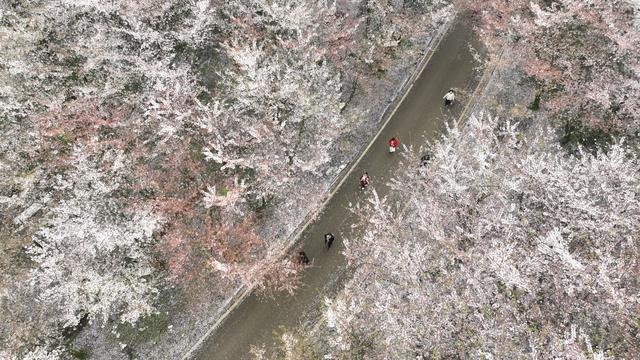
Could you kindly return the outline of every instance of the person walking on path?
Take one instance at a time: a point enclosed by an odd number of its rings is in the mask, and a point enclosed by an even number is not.
[[[311,262],[310,261],[308,257],[304,251],[299,251],[298,256],[299,263],[303,265],[307,265]]]
[[[369,184],[369,177],[367,172],[366,172],[361,176],[360,181],[360,185],[362,189],[365,189]]]
[[[324,243],[327,250],[330,249],[335,238],[334,234],[330,233],[325,234],[324,237]]]
[[[451,106],[453,103],[455,99],[455,94],[452,88],[444,95],[443,99],[445,100],[445,106]]]
[[[392,137],[389,141],[389,153],[395,153],[397,146],[398,148],[399,142],[395,137],[394,137]]]

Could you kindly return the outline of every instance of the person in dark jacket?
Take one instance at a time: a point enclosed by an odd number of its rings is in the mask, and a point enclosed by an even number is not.
[[[298,260],[300,264],[304,265],[308,265],[310,262],[310,260],[304,251],[299,251],[298,256]]]
[[[335,238],[334,234],[330,233],[328,233],[324,235],[324,242],[326,249],[330,249]]]

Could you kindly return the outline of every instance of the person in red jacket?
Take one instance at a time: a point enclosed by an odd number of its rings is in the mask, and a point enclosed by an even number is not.
[[[399,141],[394,137],[392,137],[389,141],[389,151],[390,153],[394,153],[399,144]]]

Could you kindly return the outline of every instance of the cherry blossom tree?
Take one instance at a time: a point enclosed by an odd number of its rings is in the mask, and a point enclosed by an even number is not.
[[[101,4],[86,2],[57,2],[9,3],[1,5],[2,33],[1,75],[5,86],[1,89],[3,109],[2,167],[10,182],[14,175],[19,182],[14,193],[2,194],[2,233],[7,235],[8,245],[21,250],[6,269],[13,278],[1,281],[0,300],[4,309],[0,337],[4,358],[60,358],[64,352],[64,332],[82,328],[87,323],[133,323],[156,312],[157,293],[166,285],[163,270],[156,259],[157,235],[171,218],[148,199],[146,176],[131,173],[136,168],[148,175],[154,167],[153,159],[162,158],[169,147],[185,141],[182,136],[192,114],[191,106],[200,89],[187,65],[175,63],[174,47],[181,42],[196,44],[202,41],[202,30],[211,25],[206,19],[211,15],[205,3],[179,4],[117,1]],[[184,26],[175,23],[187,18],[191,20]]]
[[[363,234],[345,241],[345,253],[355,276],[336,299],[329,299],[326,317],[331,353],[339,358],[442,357],[616,357],[632,358],[638,356],[636,313],[640,304],[637,279],[640,248],[637,237],[640,214],[638,203],[638,157],[620,140],[607,153],[566,155],[550,131],[522,133],[515,124],[488,116],[472,116],[462,129],[455,127],[432,147],[433,158],[426,167],[413,166],[397,180],[396,189],[405,198],[406,208],[397,209],[373,195],[369,202]]]
[[[637,54],[640,47],[640,31],[637,19],[638,4],[630,1],[576,1],[572,0],[552,1],[499,1],[459,1],[460,5],[471,9],[478,15],[485,40],[494,48],[506,45],[514,48],[520,56],[519,60],[525,72],[539,83],[539,94],[543,107],[550,110],[557,116],[577,119],[591,127],[634,135],[639,128],[637,115],[640,110],[638,80],[640,65]]]

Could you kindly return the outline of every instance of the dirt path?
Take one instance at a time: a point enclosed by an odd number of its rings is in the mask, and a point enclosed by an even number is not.
[[[392,136],[399,137],[401,144],[419,144],[424,142],[424,137],[432,138],[443,131],[444,121],[458,117],[479,80],[478,65],[471,52],[470,45],[477,45],[469,25],[458,20],[442,40],[426,67],[389,122],[356,167],[350,177],[337,191],[315,222],[303,232],[301,242],[303,249],[313,261],[313,266],[307,269],[303,276],[303,286],[292,296],[283,294],[271,299],[264,299],[253,294],[246,298],[227,318],[194,355],[194,359],[248,359],[250,345],[272,344],[277,333],[284,327],[294,327],[306,319],[319,314],[324,297],[333,295],[347,276],[344,271],[345,261],[341,254],[343,237],[355,235],[351,225],[357,221],[348,207],[364,200],[367,193],[359,189],[358,178],[365,170],[370,174],[371,184],[381,197],[388,194],[386,183],[398,169],[400,153],[388,154],[387,141]],[[444,109],[442,97],[449,88],[458,89],[456,104],[452,109]],[[330,231],[337,235],[337,240],[329,251],[323,250],[323,234]]]

